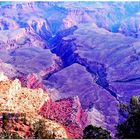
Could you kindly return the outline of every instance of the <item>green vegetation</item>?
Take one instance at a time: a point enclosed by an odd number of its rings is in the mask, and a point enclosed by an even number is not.
[[[2,128],[5,130],[8,124],[8,114],[7,113],[3,113],[2,123],[3,122]]]
[[[140,96],[133,96],[130,101],[130,103],[131,104],[127,105],[123,103],[120,103],[119,108],[120,106],[120,110],[128,115],[127,119],[122,123],[117,126],[117,132],[116,137],[122,139],[139,139],[140,137]],[[36,122],[31,126],[31,130],[28,131],[30,131],[32,135],[31,138],[38,139],[54,139],[56,136],[53,130],[50,131],[48,130],[45,124],[45,120],[44,119],[40,119],[40,120]],[[100,127],[97,127],[92,125],[88,125],[83,131],[83,138],[86,139],[111,139],[110,133],[106,130]],[[6,112],[5,114],[3,114],[2,122],[3,122],[1,127],[2,131],[0,133],[0,139],[20,139],[23,138],[19,135],[18,130],[18,129],[14,132],[9,131],[8,126],[9,125],[8,116]],[[22,118],[23,124],[31,124],[25,119],[27,118]]]
[[[116,136],[119,138],[123,138],[121,139],[127,138],[136,139],[140,138],[140,96],[136,97],[137,96],[133,96],[130,101],[130,105],[128,106],[129,105],[125,105],[121,104],[120,106],[123,111],[127,113],[128,113],[128,118],[126,119],[127,120],[117,126],[117,128],[118,132]]]
[[[83,134],[83,138],[86,139],[110,139],[111,138],[110,134],[107,130],[100,128],[102,127],[98,127],[91,125],[89,125],[84,129]]]
[[[47,130],[45,125],[45,121],[43,120],[39,120],[39,121],[33,124],[34,138],[37,139],[55,139],[55,135],[54,132]]]
[[[0,133],[0,139],[21,139],[23,138],[19,136],[18,133],[15,132],[3,131]]]
[[[29,139],[27,138],[31,139],[29,138],[38,139],[54,139],[56,137],[54,132],[52,131],[47,130],[47,128],[45,124],[45,120],[43,119],[41,119],[33,124],[34,125],[29,124],[31,123],[27,121],[26,118],[20,118],[20,121],[19,118],[18,117],[14,117],[16,116],[10,118],[9,115],[9,113],[3,113],[2,115],[1,126],[0,135],[0,139],[20,139],[24,138]],[[28,133],[25,137],[21,137],[20,134],[20,132],[18,132],[18,127],[13,127],[13,125],[14,123],[18,123],[19,120],[22,125],[23,122],[23,125],[30,126],[30,129],[25,132],[25,134]]]

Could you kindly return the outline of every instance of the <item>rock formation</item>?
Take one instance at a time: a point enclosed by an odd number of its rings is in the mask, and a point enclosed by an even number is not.
[[[139,83],[140,77],[139,66],[140,68],[139,57],[140,53],[139,24],[140,2],[24,2],[0,2],[0,72],[4,73],[0,78],[1,108],[10,110],[27,112],[27,119],[36,120],[38,116],[50,119],[55,123],[60,123],[66,129],[70,138],[82,138],[82,130],[85,125],[93,124],[108,129],[114,136],[116,127],[121,120],[118,104],[122,102],[128,103],[132,95],[139,95],[140,89]],[[66,107],[70,108],[69,112],[65,111]],[[41,109],[40,116],[37,112]],[[78,108],[72,108],[76,104]],[[77,116],[75,117],[71,116],[70,114]],[[79,120],[79,115],[82,116]],[[67,121],[67,114],[69,118]],[[8,77],[7,79],[4,75]]]
[[[81,107],[78,97],[72,97],[74,98],[69,98],[65,99],[65,98],[54,102],[50,100],[49,102],[45,102],[41,109],[40,110],[40,114],[42,114],[45,118],[53,120],[60,123],[64,125],[68,133],[70,138],[82,138],[83,132],[82,128],[85,126],[87,115],[88,114],[84,113]],[[84,119],[84,123],[83,121]]]
[[[32,124],[36,122],[38,120],[42,118],[38,113],[39,110],[44,103],[46,101],[50,100],[50,99],[47,93],[44,93],[42,89],[32,89],[21,87],[20,81],[16,79],[13,81],[7,79],[9,78],[5,78],[3,74],[0,75],[2,75],[0,83],[0,98],[1,96],[0,103],[0,113],[16,113],[18,114],[23,113],[26,115],[26,119]],[[56,133],[56,138],[67,138],[67,133],[64,127],[59,123],[49,120],[45,120],[46,124],[46,127],[51,130],[55,129]],[[15,124],[16,126],[16,122],[12,122]],[[19,126],[18,123],[17,126]]]

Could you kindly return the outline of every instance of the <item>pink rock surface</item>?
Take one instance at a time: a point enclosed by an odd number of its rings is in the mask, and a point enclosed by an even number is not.
[[[68,132],[69,137],[72,138],[82,138],[82,133],[83,135],[82,129],[86,122],[86,116],[87,117],[86,113],[82,110],[78,97],[74,97],[72,98],[62,99],[54,102],[51,100],[47,102],[46,101],[40,110],[40,114],[42,115],[46,118],[53,120],[60,123],[65,127]],[[85,122],[83,122],[84,120]]]

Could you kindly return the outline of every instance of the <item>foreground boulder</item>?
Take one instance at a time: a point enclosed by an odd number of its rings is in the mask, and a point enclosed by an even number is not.
[[[47,93],[45,92],[41,89],[31,89],[24,87],[22,87],[20,81],[17,79],[13,80],[10,80],[2,74],[1,75],[2,77],[0,83],[0,114],[6,114],[4,113],[14,114],[18,114],[20,115],[22,113],[26,115],[26,118],[29,123],[30,121],[30,124],[33,124],[41,119],[43,119],[43,117],[38,114],[39,111],[45,101],[49,101],[50,99]],[[55,135],[55,138],[67,138],[67,132],[65,128],[60,124],[54,121],[48,120],[49,119],[44,119],[45,123],[45,125],[48,129],[50,131],[54,131]],[[12,124],[13,125],[20,126],[22,125],[23,127],[22,129],[27,127],[23,125],[21,124],[17,124],[14,120]],[[21,132],[23,135],[23,133],[26,134],[26,130],[25,132]],[[1,127],[4,125],[0,124],[2,125]]]
[[[62,99],[54,102],[50,100],[50,101],[44,103],[44,104],[40,110],[40,114],[44,116],[45,118],[53,120],[60,123],[64,125],[67,131],[70,138],[82,138],[83,132],[82,134],[82,129],[86,122],[87,114],[82,110],[78,97],[70,97],[72,98]]]

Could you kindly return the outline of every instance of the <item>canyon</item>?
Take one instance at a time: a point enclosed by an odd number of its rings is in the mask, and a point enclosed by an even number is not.
[[[139,84],[140,80],[140,74],[139,70],[140,66],[139,59],[140,55],[139,22],[140,2],[0,2],[0,63],[1,81],[8,79],[5,83],[1,82],[0,89],[4,88],[6,95],[1,90],[0,93],[6,100],[1,99],[1,109],[7,108],[10,104],[10,109],[13,112],[21,111],[25,106],[33,102],[29,100],[24,107],[23,100],[19,100],[21,93],[25,96],[32,93],[30,98],[37,98],[35,109],[30,110],[29,116],[33,116],[28,120],[33,121],[37,116],[41,116],[46,119],[53,121],[54,125],[62,125],[66,132],[63,137],[76,138],[82,138],[82,131],[87,125],[92,124],[106,129],[111,133],[112,137],[115,137],[116,129],[116,125],[126,118],[120,114],[119,103],[129,103],[130,99],[133,95],[139,95],[140,88]],[[21,104],[22,108],[16,108],[16,106],[20,106]],[[8,85],[13,84],[11,89]],[[23,113],[29,113],[24,110],[23,109]],[[46,101],[44,96],[48,96]],[[3,87],[3,84],[9,87]],[[15,104],[16,100],[19,105]],[[14,103],[11,99],[13,97]]]

